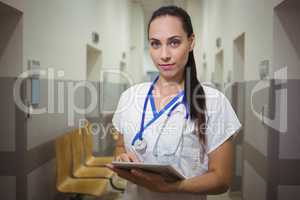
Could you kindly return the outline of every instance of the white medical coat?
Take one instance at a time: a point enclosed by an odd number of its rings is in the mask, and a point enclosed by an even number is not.
[[[177,107],[171,116],[162,132],[161,130],[169,111],[167,111],[144,131],[143,135],[143,139],[147,141],[147,150],[143,157],[145,162],[158,162],[153,155],[153,151],[154,147],[158,149],[158,152],[167,153],[175,152],[175,156],[180,160],[178,165],[178,160],[174,163],[169,163],[176,165],[178,170],[180,170],[185,176],[190,177],[198,176],[204,174],[208,169],[208,154],[217,148],[240,129],[241,125],[230,103],[222,93],[215,89],[209,87],[203,86],[206,97],[207,117],[207,128],[206,133],[207,147],[203,163],[200,159],[201,150],[198,137],[195,133],[195,124],[190,118],[186,121],[187,126],[183,133],[183,139],[180,148],[176,149],[177,145],[180,141],[182,128],[185,122],[184,118],[186,110],[183,104]],[[132,141],[136,134],[140,129],[141,120],[145,98],[152,83],[148,82],[133,86],[122,93],[115,113],[112,121],[114,126],[123,136],[126,150],[130,151]],[[129,182],[124,194],[124,199],[133,200],[150,200],[154,199],[161,200],[177,200],[187,199],[191,200],[196,199],[206,199],[205,195],[169,193],[159,193],[153,192]],[[148,101],[145,118],[145,125],[154,117],[149,99]],[[155,146],[160,130],[161,135],[157,145]],[[182,97],[177,100],[181,101]]]

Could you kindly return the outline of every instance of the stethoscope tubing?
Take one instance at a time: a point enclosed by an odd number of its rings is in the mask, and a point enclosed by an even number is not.
[[[172,113],[180,104],[184,104],[186,111],[185,120],[187,120],[189,116],[188,107],[187,109],[186,99],[184,93],[184,91],[180,92],[176,97],[172,99],[170,103],[168,103],[166,107],[162,109],[159,113],[156,113],[154,117],[144,126],[145,115],[148,102],[148,101],[151,96],[153,88],[159,77],[158,75],[151,85],[148,92],[144,102],[142,117],[141,122],[140,131],[136,133],[136,134],[131,144],[132,144],[133,147],[135,143],[138,139],[139,140],[143,141],[143,136],[144,130],[157,120],[163,113],[171,107],[171,108],[167,116],[167,120],[168,120]],[[178,102],[175,105],[175,102],[182,96],[183,96],[183,100]],[[173,106],[173,107],[170,106],[174,105]]]

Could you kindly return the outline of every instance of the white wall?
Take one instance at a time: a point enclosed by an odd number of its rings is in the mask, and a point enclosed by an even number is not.
[[[23,51],[24,55],[23,70],[27,69],[27,59],[36,59],[40,61],[42,69],[54,68],[56,70],[64,70],[65,77],[56,77],[56,79],[63,79],[77,81],[86,79],[87,51],[87,44],[91,45],[102,52],[102,60],[103,68],[118,69],[123,51],[128,54],[130,46],[129,27],[129,0],[64,0],[53,0],[49,1],[45,0],[27,0],[24,9],[24,21],[23,38],[24,44]],[[71,127],[67,124],[68,114],[65,109],[63,114],[57,113],[57,100],[58,96],[56,93],[55,98],[55,114],[49,114],[33,115],[28,121],[27,129],[28,133],[27,138],[27,149],[30,150],[56,138],[67,131]],[[38,198],[43,195],[43,191],[47,191],[51,196],[54,182],[53,175],[54,162],[49,162],[46,166],[36,170],[28,176],[28,187],[29,198]],[[47,105],[48,101],[47,85],[44,79],[41,83],[41,105]],[[80,90],[75,97],[75,104],[81,108],[85,105],[84,100],[84,91]],[[100,37],[100,41],[98,45],[92,44],[92,40],[91,35],[94,31],[98,32]],[[63,103],[66,108],[68,104],[66,100],[68,95],[65,89],[65,94],[61,95],[65,100]],[[75,114],[75,127],[79,118],[84,118],[83,115]],[[38,191],[35,191],[33,186],[39,185]],[[45,176],[39,177],[40,172]]]
[[[42,69],[52,68],[55,70],[64,70],[64,76],[59,79],[74,80],[84,80],[86,77],[86,44],[90,42],[91,32],[96,30],[96,17],[97,0],[85,1],[80,0],[68,1],[55,0],[51,1],[31,0],[27,0],[24,9],[24,19],[23,42],[24,40],[23,53],[24,56],[23,67],[26,71],[28,59],[36,59],[40,61]],[[55,105],[54,113],[49,113],[34,115],[28,120],[28,130],[27,143],[29,149],[55,138],[64,132],[67,126],[67,114],[66,109],[64,114],[57,114],[57,104]],[[47,106],[50,98],[47,93],[47,82],[41,81],[41,106]],[[77,101],[81,103],[78,106],[83,104],[84,95]],[[66,90],[64,96],[68,96]],[[55,95],[56,100],[53,101],[57,102],[57,95]]]
[[[57,0],[51,1],[47,1],[29,0],[25,7],[25,15],[24,34],[25,48],[24,46],[25,57],[24,66],[27,59],[33,58],[41,61],[42,68],[52,67],[56,69],[63,69],[65,72],[65,79],[80,80],[85,79],[86,75],[86,44],[91,42],[91,32],[97,31],[100,37],[100,41],[98,45],[92,45],[102,51],[102,69],[119,69],[122,58],[122,54],[126,53],[128,71],[133,72],[139,76],[136,67],[131,68],[129,64],[131,40],[130,33],[132,33],[130,27],[130,15],[131,5],[129,0],[98,0],[84,1],[80,0],[70,1],[61,1]],[[140,10],[136,9],[132,14],[141,15]]]
[[[203,63],[201,57],[202,59],[204,45],[202,42],[203,34],[202,36],[204,19],[203,17],[204,11],[203,13],[203,8],[199,0],[187,0],[187,5],[186,9],[189,14],[191,18],[196,40],[194,51],[195,61],[196,62],[198,79],[202,81],[205,80],[206,77],[203,76],[203,71],[204,71],[202,67]]]
[[[253,87],[249,82],[253,80],[259,80],[259,65],[262,60],[267,60],[272,61],[273,41],[273,0],[228,0],[224,1],[218,0],[203,0],[197,1],[193,0],[189,0],[188,3],[189,12],[198,20],[200,25],[199,32],[200,41],[198,41],[202,49],[198,50],[197,59],[198,71],[203,72],[203,63],[207,62],[207,77],[202,77],[211,81],[212,73],[216,71],[216,54],[223,50],[223,61],[224,65],[223,80],[227,81],[227,76],[229,71],[233,70],[233,62],[234,41],[245,32],[245,59],[244,80],[241,81],[247,82],[245,102],[245,121],[242,121],[244,132],[244,141],[250,144],[266,157],[267,155],[267,137],[268,131],[253,114],[250,108],[250,96],[249,94]],[[244,162],[242,171],[243,181],[243,199],[265,199],[266,184],[264,178],[256,174],[252,166]],[[216,44],[216,38],[221,38],[221,47],[217,49]],[[264,93],[263,99],[268,99],[268,94]],[[206,60],[201,56],[206,53]],[[254,189],[260,192],[253,193]],[[262,102],[268,102],[267,100]]]
[[[150,19],[144,19],[147,20],[145,23],[144,35],[145,35],[144,41],[145,45],[143,55],[144,53],[143,58],[143,60],[144,64],[143,69],[146,75],[147,71],[148,72],[158,71],[152,60],[149,50],[148,34],[147,30],[148,28],[148,24]]]
[[[136,84],[137,83],[142,82],[145,75],[144,69],[143,67],[144,63],[143,59],[144,49],[144,40],[145,36],[144,31],[145,24],[144,19],[144,13],[142,8],[140,4],[135,3],[131,3],[130,6],[130,55],[129,53],[130,58],[127,70],[126,71],[130,76]]]
[[[129,17],[129,1],[127,0],[122,1],[114,0],[102,0],[98,1],[98,5],[97,12],[98,15],[97,26],[100,32],[100,41],[101,49],[103,49],[103,64],[104,68],[110,68],[119,69],[119,63],[121,59],[122,52],[128,53],[129,47],[129,21],[128,23]]]
[[[95,19],[96,21],[97,4],[98,0],[91,0],[88,2],[80,0],[68,1],[53,0],[53,1],[28,0],[25,5],[24,20],[24,69],[26,69],[26,64],[28,59],[35,59],[40,60],[42,69],[52,68],[65,71],[65,75],[64,79],[79,80],[84,80],[86,75],[86,44],[90,42],[91,38],[91,33],[96,30]]]
[[[196,59],[198,67],[198,71],[203,72],[203,67],[202,66],[203,62],[207,63],[207,78],[209,81],[211,77],[211,73],[215,71],[215,56],[220,50],[224,50],[224,70],[223,79],[227,81],[227,75],[228,71],[233,69],[233,43],[236,38],[245,32],[245,60],[244,81],[257,80],[259,79],[259,65],[262,60],[268,60],[272,61],[273,41],[273,0],[254,0],[250,1],[244,0],[229,0],[225,1],[215,0],[200,0],[202,1],[189,0],[188,3],[189,12],[193,18],[200,26],[197,30],[201,33],[195,33],[200,36],[200,41],[197,42],[203,50],[197,50],[197,55]],[[260,152],[266,155],[266,151],[265,142],[257,143],[257,141],[266,141],[266,130],[262,127],[258,127],[256,131],[260,133],[259,139],[252,132],[249,128],[245,133],[246,137],[251,144],[258,148]],[[251,110],[247,110],[245,118],[247,123],[251,125],[253,122],[253,118]],[[216,46],[216,40],[219,36],[222,40],[222,46],[218,49]],[[205,60],[201,57],[204,52],[206,53],[206,58]],[[250,105],[249,97],[247,97],[246,105]]]
[[[233,61],[233,40],[245,32],[246,34],[246,42],[245,80],[258,80],[258,68],[260,61],[267,59],[267,60],[271,60],[272,50],[272,30],[273,0],[254,0],[250,1],[246,0],[228,0],[224,1],[216,0],[202,0],[200,1],[188,1],[194,4],[201,4],[204,20],[202,27],[202,31],[200,34],[201,38],[200,43],[207,55],[207,62],[209,71],[208,75],[210,79],[210,73],[214,71],[215,55],[220,49],[217,49],[215,42],[219,36],[222,40],[222,48],[224,51],[224,71],[225,69],[224,77],[226,77],[228,70],[232,69]],[[199,58],[201,62],[203,62],[202,58]],[[200,12],[197,16],[201,16]],[[194,11],[195,13],[200,11]]]
[[[129,1],[107,0],[96,0],[86,1],[80,0],[64,1],[56,0],[50,1],[28,0],[25,6],[24,17],[24,71],[28,59],[35,59],[40,60],[42,69],[54,68],[56,70],[63,70],[65,75],[62,79],[71,80],[86,80],[87,50],[87,44],[91,44],[91,32],[97,31],[100,37],[100,41],[98,45],[93,45],[93,47],[101,50],[103,59],[102,62],[103,69],[119,69],[119,65],[122,58],[122,53],[126,52],[128,61],[129,56],[130,42],[129,22],[130,18],[129,14],[130,6]],[[34,116],[28,121],[28,139],[29,149],[55,138],[59,134],[63,132],[66,126],[67,114],[65,110],[65,115],[53,114],[45,114]],[[42,89],[41,105],[47,105],[48,99],[47,90]],[[138,77],[136,70],[128,68],[129,73],[133,74],[134,77]],[[77,99],[79,103],[75,105],[79,106],[82,105],[84,96]],[[41,87],[47,87],[46,83],[42,82]],[[119,81],[119,79],[115,80],[108,79],[108,81]],[[57,112],[57,105],[55,105],[55,112]],[[48,125],[43,127],[46,121]],[[54,128],[53,124],[58,124]],[[120,91],[111,91],[115,93]]]
[[[290,93],[287,99],[295,99],[295,101],[288,101],[290,108],[295,106],[299,95],[297,94],[290,94],[297,88],[296,83],[300,76],[299,63],[300,63],[299,52],[299,36],[300,30],[297,25],[299,16],[299,1],[295,0],[257,0],[228,0],[224,1],[218,0],[203,0],[197,1],[189,0],[190,8],[190,12],[201,18],[201,14],[198,12],[203,12],[203,23],[200,29],[201,41],[204,51],[208,55],[206,60],[209,73],[215,71],[215,55],[220,50],[224,50],[224,78],[227,78],[227,72],[233,68],[233,41],[242,34],[245,33],[245,64],[244,79],[247,94],[246,99],[244,135],[244,141],[251,145],[270,160],[268,153],[268,135],[271,128],[266,125],[262,124],[250,108],[250,98],[249,94],[259,79],[259,65],[262,60],[270,60],[270,78],[276,78],[273,73],[288,65],[287,78],[291,79],[288,85]],[[276,107],[275,111],[282,116],[285,114],[277,108],[284,108],[284,112],[288,112],[288,126],[289,134],[280,134],[280,147],[271,147],[275,149],[279,148],[279,158],[292,159],[299,159],[299,147],[295,141],[299,141],[297,124],[294,119],[297,113],[286,109],[284,100],[280,100],[280,102],[276,102]],[[243,176],[243,199],[265,199],[266,191],[266,181],[256,173],[252,166],[244,161]],[[279,199],[287,199],[287,196],[298,195],[297,191],[298,187],[292,188],[285,188],[283,187],[278,190]],[[260,96],[257,100],[256,111],[260,115],[262,104],[268,102],[270,97],[266,90],[263,95],[260,90]],[[222,40],[222,47],[218,50],[215,43],[219,36]],[[277,8],[278,13],[274,13],[274,7],[284,2],[285,5],[281,8]],[[195,4],[200,5],[200,9],[193,11]],[[201,56],[196,62],[205,62]]]
[[[153,63],[152,59],[150,55],[150,53],[148,49],[148,47],[144,49],[144,71],[146,74],[149,70],[150,72],[153,71],[158,71],[154,64]]]
[[[97,25],[100,32],[100,47],[103,51],[103,69],[120,69],[120,62],[122,61],[126,63],[125,72],[131,77],[133,82],[137,83],[142,81],[143,73],[144,75],[143,68],[142,52],[144,36],[143,28],[144,30],[143,11],[140,5],[128,0],[102,0],[97,2],[99,3],[97,11],[98,17]],[[107,78],[109,82],[119,82],[121,79],[111,76]],[[122,58],[122,53],[126,53],[126,58]]]

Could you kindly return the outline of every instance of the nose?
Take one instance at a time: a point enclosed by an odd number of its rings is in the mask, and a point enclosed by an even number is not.
[[[170,52],[167,46],[163,46],[161,49],[161,60],[165,62],[169,61],[171,57],[171,56]]]

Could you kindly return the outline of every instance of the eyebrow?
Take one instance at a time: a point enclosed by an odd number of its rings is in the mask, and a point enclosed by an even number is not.
[[[171,40],[175,39],[176,38],[183,38],[180,36],[176,35],[174,36],[173,36],[167,39],[168,41]],[[159,41],[159,39],[153,38],[148,39],[150,40]]]

